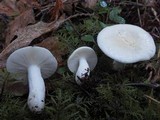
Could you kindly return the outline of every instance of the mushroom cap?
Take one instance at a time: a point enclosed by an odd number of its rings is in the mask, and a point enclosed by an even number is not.
[[[6,65],[7,71],[11,72],[12,73],[19,73],[21,75],[26,75],[28,71],[28,67],[31,65],[35,65],[39,66],[43,78],[47,78],[49,77],[56,71],[57,67],[57,61],[50,51],[47,49],[42,47],[34,46],[30,46],[22,48],[21,48],[15,51],[8,57]]]
[[[85,46],[77,48],[74,52],[73,50],[73,52],[68,59],[67,63],[68,67],[71,72],[76,73],[77,70],[79,66],[79,61],[81,58],[85,58],[90,68],[90,70],[93,70],[94,69],[96,65],[98,60],[97,57],[96,53],[95,52],[92,48]]]
[[[156,49],[154,41],[151,35],[143,29],[137,26],[128,24],[118,24],[116,25],[110,26],[105,28],[101,30],[97,37],[97,42],[99,47],[106,55],[115,60],[122,63],[134,63],[140,61],[148,60],[152,57],[154,56]]]

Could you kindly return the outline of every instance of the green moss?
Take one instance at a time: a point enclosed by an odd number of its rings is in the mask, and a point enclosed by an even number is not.
[[[44,112],[41,114],[35,114],[30,112],[27,105],[27,94],[21,97],[17,97],[4,93],[0,102],[0,120],[37,120],[102,120],[156,120],[160,119],[160,105],[149,99],[143,95],[148,95],[158,100],[159,96],[159,89],[152,89],[151,87],[143,85],[139,86],[133,85],[127,85],[130,83],[148,83],[147,78],[149,74],[145,69],[143,63],[137,63],[135,68],[133,65],[127,65],[123,71],[117,72],[112,70],[112,60],[106,57],[100,50],[97,45],[95,41],[91,40],[84,40],[84,36],[93,36],[94,39],[98,33],[102,28],[111,24],[115,24],[118,19],[124,19],[119,16],[121,9],[117,7],[115,13],[113,7],[102,8],[98,5],[96,8],[95,15],[88,17],[79,17],[74,20],[67,22],[59,29],[52,35],[56,36],[62,42],[67,49],[65,55],[67,56],[63,56],[64,66],[60,66],[56,74],[48,80],[51,84],[50,85],[50,89],[47,89],[46,98],[46,104]],[[67,59],[73,50],[75,50],[77,47],[85,45],[92,47],[96,52],[98,56],[98,63],[95,69],[91,72],[91,76],[90,81],[79,87],[74,80],[74,76],[68,69],[66,63]],[[7,72],[2,70],[0,73],[0,78],[3,83],[7,78],[7,82],[14,81],[13,75],[6,78]],[[111,11],[112,13],[111,19],[108,18]],[[107,22],[104,17],[108,16]],[[116,18],[112,18],[115,16],[112,14],[116,14]],[[88,39],[92,37],[88,37]]]

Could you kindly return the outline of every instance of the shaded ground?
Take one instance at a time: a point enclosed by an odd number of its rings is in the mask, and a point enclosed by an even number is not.
[[[98,3],[96,4],[92,1],[86,0],[86,2],[74,1],[67,0],[66,2],[62,1],[56,1],[38,0],[30,3],[25,0],[19,5],[21,6],[25,3],[27,10],[19,7],[16,8],[11,5],[7,10],[9,11],[0,14],[0,37],[1,60],[0,63],[1,69],[0,73],[1,83],[0,120],[7,120],[13,119],[18,120],[36,120],[34,119],[45,120],[107,120],[155,120],[160,119],[159,108],[160,110],[159,77],[159,51],[160,29],[160,2],[157,0],[146,1],[148,0],[125,0],[121,1],[117,0],[107,0],[108,7],[101,7]],[[5,69],[5,61],[9,54],[13,52],[14,50],[29,45],[38,45],[48,48],[56,57],[59,63],[58,71],[50,78],[45,80],[47,89],[46,98],[46,106],[44,112],[38,115],[30,112],[26,104],[27,100],[27,85],[22,83],[14,84],[15,76],[8,73]],[[97,46],[96,41],[96,37],[99,31],[105,26],[119,23],[126,23],[140,26],[150,33],[153,37],[157,46],[157,54],[149,61],[140,62],[132,65],[127,65],[123,71],[117,72],[112,69],[112,60],[106,57]],[[92,47],[96,52],[99,58],[97,66],[91,74],[91,78],[83,86],[79,86],[75,83],[73,74],[68,69],[66,63],[68,57],[76,47],[86,45]],[[14,10],[15,13],[10,12],[9,8]],[[30,17],[28,20],[24,19]],[[26,22],[21,23],[22,20]]]

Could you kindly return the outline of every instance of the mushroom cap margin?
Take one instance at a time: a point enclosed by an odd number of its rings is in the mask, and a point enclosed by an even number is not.
[[[29,66],[32,65],[38,65],[40,67],[42,76],[43,78],[47,78],[49,77],[56,71],[57,67],[58,64],[56,59],[48,49],[42,47],[34,46],[28,46],[19,49],[13,52],[8,58],[6,64],[7,71],[13,73],[17,73],[23,76],[26,76],[28,69]]]

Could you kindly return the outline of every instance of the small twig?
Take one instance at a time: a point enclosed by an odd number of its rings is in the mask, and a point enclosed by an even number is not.
[[[77,14],[70,16],[64,20],[64,22],[69,20],[73,18],[75,18],[79,16],[93,16],[94,14],[95,13],[89,14],[91,13],[84,13],[80,14]]]
[[[151,10],[152,11],[154,16],[155,16],[155,18],[158,22],[160,25],[160,19],[158,18],[156,10],[152,7]]]
[[[138,15],[139,21],[140,26],[142,27],[142,22],[140,12],[139,8],[137,8]],[[138,0],[135,1],[138,3]]]
[[[154,89],[160,87],[160,85],[155,83],[156,84],[152,84],[142,83],[129,83],[124,85],[129,86],[140,86],[149,87]]]
[[[2,99],[3,95],[6,84],[7,83],[9,74],[7,72],[7,74],[4,79],[4,82],[3,82],[1,91],[0,96],[0,102]]]
[[[160,31],[157,27],[156,25],[154,28],[153,26],[152,32],[151,30],[152,35],[158,39],[160,39]]]
[[[143,96],[145,97],[159,104],[160,104],[160,101],[159,101],[155,99],[150,96],[146,95]]]
[[[2,101],[2,97],[3,95],[6,82],[4,79],[2,86],[0,96],[0,101]]]
[[[69,22],[70,24],[74,30],[78,35],[80,38],[81,36],[81,34],[79,32],[72,23],[70,19]]]
[[[137,8],[138,15],[139,21],[140,26],[142,27],[142,22],[140,12],[139,8]]]
[[[121,5],[132,5],[137,6],[144,7],[144,4],[142,4],[135,2],[126,1],[124,2],[118,3]]]

